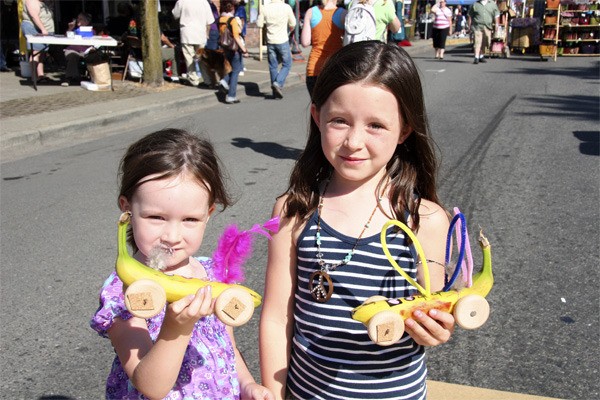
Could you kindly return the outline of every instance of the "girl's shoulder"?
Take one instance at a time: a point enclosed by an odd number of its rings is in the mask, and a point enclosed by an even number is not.
[[[445,234],[447,232],[449,225],[449,221],[448,214],[443,207],[436,203],[426,199],[422,199],[419,208],[419,213],[420,219],[419,230],[434,231],[442,230]]]

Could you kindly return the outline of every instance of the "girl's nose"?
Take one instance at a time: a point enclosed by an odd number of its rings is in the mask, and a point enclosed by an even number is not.
[[[364,143],[364,135],[365,133],[363,129],[359,127],[354,127],[349,130],[344,143],[346,147],[353,150],[357,150],[363,147]]]
[[[179,224],[174,223],[172,224],[167,224],[164,229],[160,238],[162,242],[171,245],[177,243],[181,240],[181,230]]]

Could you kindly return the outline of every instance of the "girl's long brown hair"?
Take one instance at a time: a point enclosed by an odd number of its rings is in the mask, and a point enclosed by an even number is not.
[[[330,58],[319,75],[312,96],[312,102],[319,110],[334,90],[344,85],[361,82],[385,87],[393,93],[398,101],[402,123],[410,126],[412,131],[408,138],[401,144],[397,146],[393,156],[387,164],[387,175],[378,185],[382,186],[389,177],[389,200],[395,215],[392,217],[406,223],[405,211],[408,210],[416,230],[419,223],[419,207],[422,197],[434,202],[440,204],[436,188],[436,178],[438,166],[433,141],[430,136],[421,83],[418,71],[409,55],[401,48],[396,45],[383,43],[378,41],[363,41],[345,46]],[[285,216],[306,219],[316,209],[319,195],[319,182],[330,175],[332,167],[322,151],[320,132],[317,125],[311,118],[307,143],[291,173],[285,206]]]

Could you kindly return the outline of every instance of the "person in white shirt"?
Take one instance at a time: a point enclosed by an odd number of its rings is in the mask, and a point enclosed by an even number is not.
[[[174,17],[179,20],[181,40],[181,48],[186,63],[188,80],[193,86],[199,86],[200,80],[196,72],[194,57],[198,50],[204,48],[206,44],[210,27],[215,20],[207,0],[178,0],[172,11]],[[205,81],[210,81],[207,74],[201,69],[202,74]]]
[[[291,50],[289,42],[289,31],[296,26],[296,20],[292,8],[282,0],[271,0],[271,3],[265,5],[261,10],[257,20],[257,26],[261,28],[265,27],[267,32],[267,49],[270,75],[272,91],[275,98],[283,98],[283,94],[282,90],[292,65],[292,61]],[[278,67],[281,62],[281,68]]]

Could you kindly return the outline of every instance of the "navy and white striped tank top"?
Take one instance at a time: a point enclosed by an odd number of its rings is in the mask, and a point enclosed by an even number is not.
[[[379,234],[360,239],[351,262],[328,273],[334,284],[333,296],[325,303],[315,302],[308,289],[310,275],[318,268],[316,254],[317,250],[315,237],[317,217],[316,211],[308,222],[299,239],[297,251],[297,265],[298,283],[295,294],[294,333],[287,383],[288,389],[296,399],[426,399],[426,371],[424,348],[416,343],[405,333],[399,343],[385,347],[377,345],[371,341],[363,324],[351,318],[351,310],[373,295],[381,295],[389,298],[410,296],[416,291],[390,264],[383,253]],[[336,264],[349,252],[356,242],[356,238],[346,236],[336,231],[321,220],[321,248],[325,262]],[[397,233],[390,227],[387,234],[387,243],[398,264],[412,277],[416,277],[415,252],[402,231]]]

